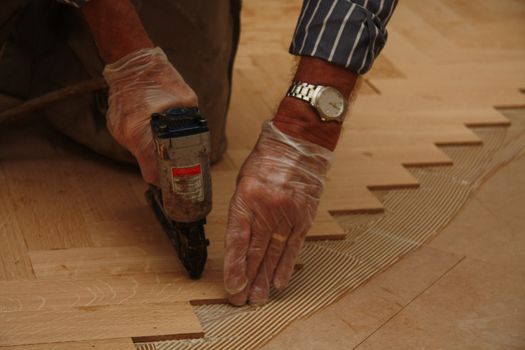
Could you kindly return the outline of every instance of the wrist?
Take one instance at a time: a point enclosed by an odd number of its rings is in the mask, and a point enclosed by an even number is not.
[[[144,28],[134,6],[130,0],[97,0],[86,3],[81,9],[102,59],[106,64],[115,62],[121,58],[133,52],[147,48],[153,48],[154,45]]]
[[[323,122],[320,118],[317,111],[308,103],[292,97],[285,97],[281,103],[274,119],[275,125],[282,131],[291,136],[309,141],[315,143],[333,151],[335,148],[341,132],[342,126],[339,122]],[[322,85],[334,87],[342,93],[345,99],[349,98],[356,84],[358,76],[345,68],[333,64],[323,60],[311,57],[303,57],[300,62],[294,78],[295,81],[301,81],[316,85]]]
[[[343,67],[318,58],[305,56],[301,58],[296,73],[294,77],[294,81],[301,81],[316,85],[322,85],[334,87],[341,92],[346,99],[349,99],[359,77],[358,75]]]
[[[325,122],[321,121],[317,113],[308,103],[292,97],[285,97],[280,104],[278,111],[273,120],[275,126],[281,131],[290,136],[317,144],[332,151],[335,149],[338,140],[342,129],[342,124],[335,122]]]

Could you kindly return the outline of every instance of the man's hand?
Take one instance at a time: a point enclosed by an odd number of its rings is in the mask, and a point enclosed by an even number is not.
[[[164,112],[167,108],[197,106],[197,96],[171,64],[162,50],[154,46],[143,26],[131,0],[99,0],[86,3],[82,8],[82,12],[92,34],[99,53],[106,65],[104,76],[109,85],[109,109],[106,117],[108,129],[114,138],[137,158],[144,180],[152,184],[158,184],[157,167],[149,121],[152,113]]]
[[[313,221],[323,188],[324,178],[330,164],[332,152],[321,146],[286,135],[270,122],[266,122],[256,146],[242,167],[237,182],[237,189],[230,204],[230,211],[225,246],[226,250],[224,270],[225,286],[230,296],[230,303],[243,306],[247,301],[257,304],[261,304],[267,301],[271,284],[280,290],[286,287],[292,274],[295,262],[304,242],[305,236]]]
[[[111,64],[107,65],[104,71],[104,76],[110,88],[109,93],[109,109],[106,116],[108,129],[114,138],[137,158],[144,180],[152,184],[158,184],[159,179],[152,135],[149,122],[152,113],[164,111],[169,108],[178,107],[197,106],[197,96],[170,63],[163,51],[159,48],[143,49],[130,54]]]
[[[242,305],[247,302],[261,304],[267,301],[271,285],[278,289],[284,289],[289,282],[297,257],[303,245],[306,234],[313,222],[323,187],[324,179],[341,130],[341,124],[333,122],[324,123],[307,103],[287,96],[281,103],[272,123],[266,122],[257,144],[241,169],[237,182],[237,189],[230,204],[230,210],[225,242],[224,282],[231,304]],[[348,99],[358,77],[346,69],[315,58],[302,57],[294,80],[336,87]]]

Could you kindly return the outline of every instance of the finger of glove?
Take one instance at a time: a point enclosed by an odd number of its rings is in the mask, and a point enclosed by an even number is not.
[[[293,273],[295,264],[298,258],[298,256],[303,246],[307,230],[302,227],[298,229],[294,229],[288,241],[274,274],[273,281],[273,285],[277,290],[281,290],[287,287]]]
[[[247,262],[247,275],[250,282],[253,282],[267,252],[271,239],[271,233],[277,231],[284,225],[279,222],[279,218],[275,217],[274,213],[270,212],[269,213],[267,208],[266,210],[260,210],[256,213],[254,221],[252,224],[252,234],[248,251]]]
[[[272,216],[255,215],[258,219],[253,222],[251,228],[251,234],[249,246],[247,254],[247,262],[246,275],[248,283],[244,289],[238,293],[229,296],[229,301],[234,305],[243,305],[247,302],[251,286],[257,274],[267,250],[271,238],[268,233],[273,231],[275,227],[271,228],[271,223],[267,220]]]
[[[249,283],[241,292],[234,294],[232,294],[228,295],[228,300],[232,305],[239,306],[245,305],[247,301],[250,288],[250,287]]]
[[[287,221],[283,220],[271,234],[268,248],[251,286],[248,298],[251,304],[264,304],[268,299],[271,284],[275,270],[280,260],[287,243],[291,228]]]
[[[224,283],[226,291],[231,295],[239,293],[247,287],[248,281],[246,274],[247,258],[247,253],[249,245],[251,230],[252,215],[250,209],[237,193],[232,200],[230,207],[228,223],[225,238],[224,276]]]

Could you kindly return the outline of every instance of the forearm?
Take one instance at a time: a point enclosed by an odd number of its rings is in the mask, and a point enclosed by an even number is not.
[[[315,110],[305,102],[292,97],[285,97],[281,103],[274,119],[274,123],[280,130],[291,136],[309,141],[320,145],[330,150],[334,150],[340,135],[342,124],[335,122],[325,122],[321,121]],[[337,88],[348,100],[358,80],[358,75],[343,67],[328,62],[321,59],[310,57],[302,57],[295,75],[294,80],[307,82],[313,84],[325,85]]]
[[[386,26],[399,0],[373,0],[362,2],[355,0],[336,2],[325,0],[305,0],[299,18],[289,52],[302,58],[294,80],[335,87],[348,98],[356,84],[358,77],[368,71],[387,40]],[[275,124],[286,133],[321,145],[331,150],[335,147],[341,131],[341,125],[335,122],[322,122],[314,110],[307,103],[288,97],[283,99],[275,119]]]
[[[106,63],[112,63],[132,52],[145,48],[153,48],[154,45],[145,30],[142,24],[134,6],[130,0],[93,0],[82,7],[82,12],[87,23],[90,29],[102,60]]]

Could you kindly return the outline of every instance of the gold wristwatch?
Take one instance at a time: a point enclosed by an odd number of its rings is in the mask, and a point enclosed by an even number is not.
[[[346,114],[348,102],[340,91],[335,88],[328,86],[310,84],[305,82],[294,81],[288,91],[287,96],[299,99],[309,103],[317,112],[320,118],[324,122],[334,121],[341,123],[344,121]]]

